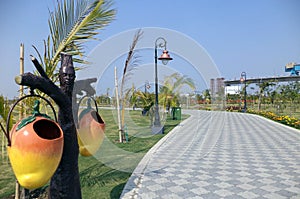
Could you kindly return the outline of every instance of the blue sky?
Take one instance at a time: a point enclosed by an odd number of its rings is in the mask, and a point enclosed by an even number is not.
[[[239,78],[241,71],[247,71],[247,77],[260,77],[289,74],[284,72],[284,66],[289,62],[300,62],[300,16],[299,12],[300,1],[296,0],[202,0],[195,1],[191,0],[182,1],[176,0],[167,0],[163,1],[155,0],[116,0],[114,6],[117,10],[116,19],[98,35],[99,41],[93,41],[86,45],[87,54],[96,46],[112,36],[131,29],[147,27],[157,27],[171,29],[186,35],[194,40],[206,50],[218,68],[222,76],[226,79]],[[0,45],[0,94],[11,98],[18,95],[18,88],[13,79],[19,72],[19,54],[20,42],[25,44],[25,71],[33,71],[33,66],[29,59],[30,54],[36,55],[31,45],[36,45],[41,52],[43,41],[49,34],[48,24],[49,10],[53,10],[56,0],[29,0],[25,1],[21,0],[12,1],[8,0],[1,0],[0,5],[0,24],[1,30]],[[162,3],[166,4],[164,8]]]

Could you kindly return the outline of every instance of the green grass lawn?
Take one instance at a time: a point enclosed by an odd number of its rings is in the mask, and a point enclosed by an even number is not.
[[[125,118],[128,135],[128,143],[118,143],[118,129],[115,111],[112,110],[100,109],[100,113],[106,124],[106,137],[101,147],[98,151],[95,156],[87,157],[79,156],[79,166],[81,182],[82,194],[83,198],[89,199],[108,198],[119,198],[120,195],[131,173],[148,150],[172,129],[182,121],[179,120],[173,120],[168,116],[165,123],[165,134],[161,135],[152,135],[150,127],[149,116],[141,116],[141,111],[127,111]],[[0,170],[1,177],[0,180],[0,198],[9,198],[14,193],[15,185],[15,179],[9,163],[5,159],[1,159]],[[182,115],[182,119],[186,119],[188,115]]]

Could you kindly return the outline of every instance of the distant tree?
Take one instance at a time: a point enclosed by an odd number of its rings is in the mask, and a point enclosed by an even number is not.
[[[187,86],[192,89],[194,90],[195,89],[195,85],[193,80],[190,78],[186,76],[182,75],[178,73],[174,73],[164,79],[164,82],[162,87],[160,87],[160,102],[164,104],[165,107],[172,107],[179,106],[180,102],[179,100],[180,98],[180,93],[182,92],[181,90],[183,86]]]
[[[274,86],[276,84],[272,82],[263,82],[259,84],[258,83],[259,89],[259,93],[258,106],[258,110],[261,110],[261,106],[263,94],[268,90],[270,86]]]
[[[136,91],[135,94],[141,104],[141,105],[143,108],[143,115],[146,115],[149,111],[150,109],[154,104],[155,95],[153,93],[138,91]]]
[[[289,101],[294,108],[297,101],[300,97],[300,83],[298,82],[294,82],[286,85],[281,85],[279,89],[282,100],[287,101],[285,102]]]
[[[203,96],[207,104],[209,104],[211,101],[211,96],[210,91],[211,90],[207,89],[203,91]]]
[[[136,108],[138,101],[138,95],[136,93],[136,89],[134,85],[135,84],[133,84],[130,90],[127,91],[126,96],[127,96],[131,99],[129,99],[130,106],[134,107],[132,108],[134,109]]]
[[[2,131],[1,135],[2,133],[1,146],[1,154],[2,160],[5,156],[6,147],[7,143],[6,140],[7,140],[5,136],[5,126],[4,124],[8,115],[10,109],[9,102],[7,99],[5,99],[1,94],[0,99],[0,126],[1,124],[0,132]],[[13,119],[11,118],[10,118],[11,120]],[[9,123],[12,124],[12,122]]]
[[[299,95],[300,89],[300,83],[298,82],[294,82],[286,85],[282,85],[280,89],[281,90],[281,94],[287,99],[293,102],[296,100]]]
[[[0,122],[3,126],[4,128],[3,122],[5,122],[9,113],[10,109],[10,102],[7,98],[6,100],[1,94],[0,99]],[[13,114],[10,119],[11,121],[13,120]],[[12,122],[11,122],[10,121],[10,125],[12,125]],[[0,131],[2,130],[1,128]],[[2,117],[2,121],[1,119]]]
[[[5,100],[3,96],[1,94],[0,99],[0,115],[2,118],[6,118],[5,115]]]
[[[196,96],[196,102],[199,103],[203,100],[203,96],[199,94],[196,94],[195,98]]]

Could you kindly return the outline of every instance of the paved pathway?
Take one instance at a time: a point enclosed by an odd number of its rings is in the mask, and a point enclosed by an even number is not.
[[[206,198],[211,199],[218,198],[268,198],[272,199],[291,198],[300,198],[300,131],[290,128],[255,115],[239,113],[195,111],[186,111],[193,116],[183,122],[167,135],[148,152],[135,170],[124,189],[121,198],[167,198]]]

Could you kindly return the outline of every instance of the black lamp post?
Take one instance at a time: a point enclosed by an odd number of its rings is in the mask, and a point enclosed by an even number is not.
[[[244,105],[243,112],[246,112],[247,110],[247,104],[246,100],[247,96],[246,85],[246,72],[242,72],[241,75],[240,82],[243,83],[244,83]]]
[[[163,129],[161,126],[160,118],[159,114],[158,95],[158,83],[157,66],[157,60],[161,60],[164,65],[165,65],[169,62],[168,61],[172,60],[172,59],[168,53],[166,46],[167,43],[165,39],[161,37],[160,37],[156,39],[155,44],[155,105],[154,122],[152,128],[152,133],[154,134],[163,133]],[[158,46],[160,48],[164,48],[163,53],[158,59],[157,54],[157,50]]]

